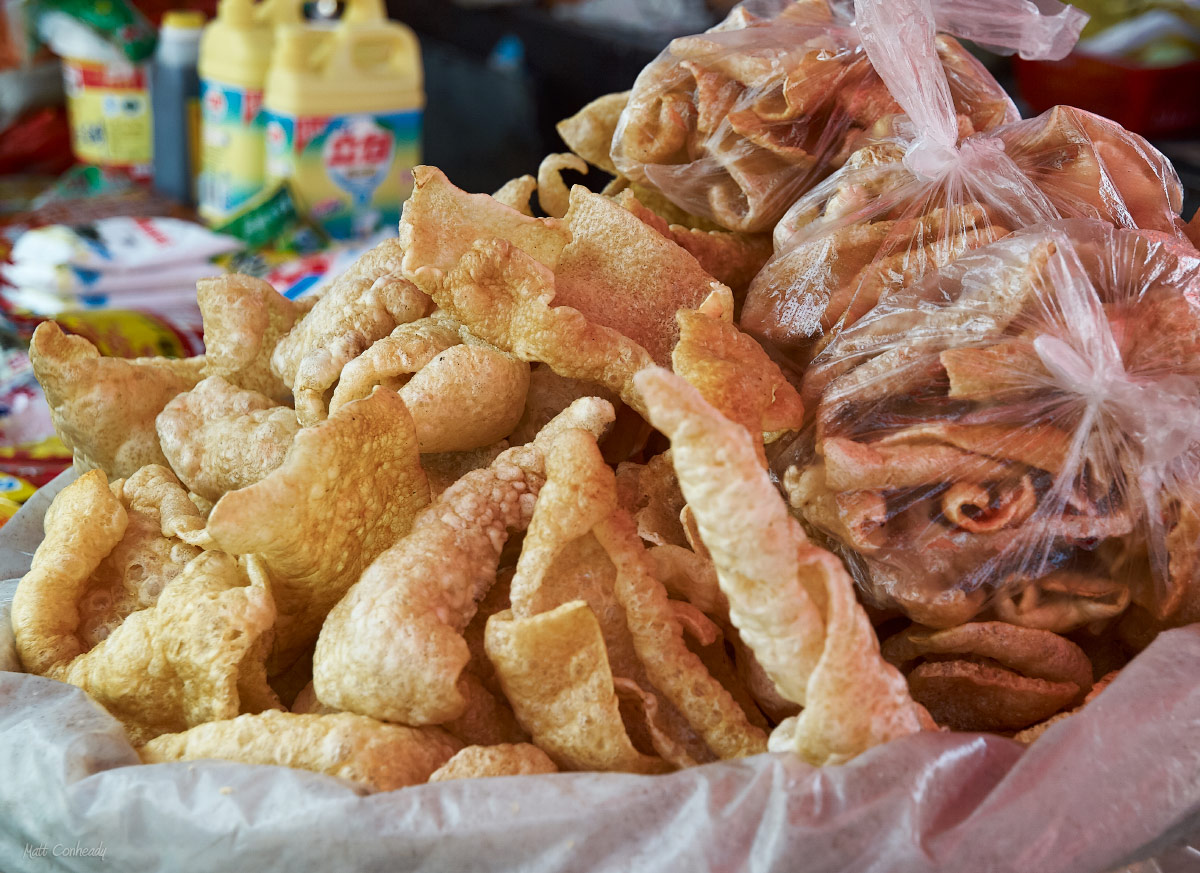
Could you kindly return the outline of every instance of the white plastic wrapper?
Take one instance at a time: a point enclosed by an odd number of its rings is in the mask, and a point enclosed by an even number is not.
[[[734,9],[726,20],[705,33],[677,38],[637,78],[614,135],[611,156],[622,176],[656,189],[682,209],[736,231],[769,231],[794,200],[847,159],[881,121],[901,111],[864,49],[860,24],[849,0],[751,0]],[[936,5],[937,22],[942,32],[1020,51],[1025,57],[1058,58],[1069,52],[1087,16],[1051,0],[1037,4],[1021,0],[984,3],[943,0]],[[954,38],[937,38],[935,64],[944,73],[953,103],[951,117],[967,132],[987,130],[1018,118],[1011,101],[992,77]]]
[[[834,873],[895,871],[1099,873],[1155,855],[1138,873],[1182,870],[1200,833],[1200,749],[1193,737],[1200,715],[1200,624],[1165,633],[1126,668],[1107,690],[1080,713],[1054,726],[1029,750],[997,735],[926,732],[873,749],[846,766],[814,769],[787,755],[765,755],[653,777],[606,774],[572,774],[447,782],[373,795],[331,777],[304,771],[212,761],[141,766],[119,723],[75,687],[16,672],[0,672],[0,869],[10,873],[229,869],[274,871],[649,871],[797,870]],[[0,533],[0,574],[23,574],[40,537],[41,516],[68,473],[32,499]],[[0,667],[14,667],[7,613],[15,580],[0,583]]]
[[[1200,319],[1200,253],[1164,233],[1119,230],[1100,221],[1078,219],[1029,228],[970,253],[876,308],[837,337],[806,375],[806,385],[818,398],[811,457],[780,461],[792,506],[838,546],[872,605],[896,609],[927,627],[951,627],[980,616],[1064,635],[1087,626],[1095,635],[1112,628],[1135,651],[1159,629],[1195,621],[1199,602],[1195,570],[1200,554]],[[808,440],[800,439],[794,449],[803,458]]]
[[[874,69],[906,114],[878,127],[869,142],[853,153],[838,171],[793,204],[774,230],[775,253],[751,284],[741,318],[742,328],[775,346],[798,367],[807,366],[836,332],[849,326],[888,296],[965,253],[1021,228],[1061,218],[1099,218],[1120,227],[1144,228],[1182,236],[1182,186],[1171,163],[1143,138],[1106,119],[1072,107],[1056,106],[1036,118],[1008,123],[988,131],[973,132],[962,125],[952,79],[944,73],[936,33],[936,10],[930,0],[858,0],[857,30]]]

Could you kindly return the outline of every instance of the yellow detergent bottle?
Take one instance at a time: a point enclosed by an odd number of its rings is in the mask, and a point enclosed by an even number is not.
[[[411,29],[387,20],[381,0],[350,0],[339,24],[330,30],[301,25],[279,27],[264,93],[266,124],[268,184],[287,183],[299,209],[334,238],[345,239],[367,235],[385,225],[398,223],[402,201],[412,192],[412,167],[420,162],[420,140],[424,97],[419,44]]]
[[[297,0],[220,0],[217,17],[206,27],[201,43],[198,70],[201,83],[201,140],[197,191],[198,211],[212,225],[224,224],[248,205],[266,186],[264,120],[261,111],[264,85],[270,61],[276,25],[301,21]]]

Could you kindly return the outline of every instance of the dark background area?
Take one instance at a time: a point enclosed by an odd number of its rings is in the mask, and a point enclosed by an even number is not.
[[[557,19],[544,9],[524,6],[490,10],[461,8],[443,0],[388,0],[388,14],[414,28],[421,40],[426,80],[427,108],[425,119],[424,160],[440,167],[465,190],[491,192],[515,176],[535,172],[545,154],[566,150],[553,125],[600,95],[628,89],[640,71],[678,34],[599,27]]]

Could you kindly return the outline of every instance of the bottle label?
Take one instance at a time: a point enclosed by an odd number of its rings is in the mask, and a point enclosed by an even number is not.
[[[64,86],[67,97],[73,151],[81,162],[103,166],[132,168],[148,173],[152,150],[152,133],[146,73],[142,66],[121,70],[98,63],[73,59],[63,59]]]
[[[267,111],[266,131],[267,151],[267,176],[272,180],[287,181],[303,212],[335,239],[348,239],[368,235],[385,225],[398,223],[402,204],[413,190],[412,167],[420,162],[421,109],[400,112],[330,116],[295,116]]]
[[[201,107],[200,168],[197,197],[200,213],[211,223],[222,223],[237,213],[265,188],[265,171],[264,116],[262,112],[262,91],[202,79],[200,103]]]

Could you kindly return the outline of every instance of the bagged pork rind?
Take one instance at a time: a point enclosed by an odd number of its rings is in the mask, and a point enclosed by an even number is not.
[[[752,283],[742,316],[743,329],[777,346],[795,365],[806,366],[837,330],[847,327],[891,293],[960,255],[1022,227],[1062,218],[1099,218],[1121,227],[1151,229],[1181,235],[1182,186],[1171,163],[1144,139],[1097,115],[1059,105],[1037,117],[973,134],[956,118],[952,83],[943,75],[935,54],[934,14],[928,0],[900,0],[887,4],[861,1],[860,25],[866,52],[908,116],[894,117],[836,173],[796,202],[775,228],[775,254]]]
[[[838,336],[808,379],[821,393],[811,442],[798,441],[779,462],[792,507],[838,546],[871,604],[901,611],[924,626],[951,627],[979,616],[1059,633],[1121,621],[1120,634],[1135,649],[1144,645],[1157,629],[1200,619],[1196,574],[1200,539],[1200,253],[1164,233],[1118,229],[1096,220],[1071,220],[1030,228],[968,254],[883,305]]]
[[[797,197],[845,161],[878,122],[901,111],[863,49],[849,0],[752,0],[734,9],[725,21],[703,34],[677,38],[639,75],[614,135],[611,156],[620,173],[637,183],[658,189],[681,208],[731,229],[750,232],[769,230]],[[959,35],[1022,50],[1026,57],[1061,57],[1069,51],[1086,16],[1057,4],[1058,16],[1044,16],[1030,3],[1010,0],[1000,4],[946,3],[938,20]],[[959,126],[968,134],[1018,119],[1012,103],[990,74],[951,36],[939,36],[936,45],[937,58],[945,72]]]

